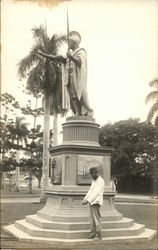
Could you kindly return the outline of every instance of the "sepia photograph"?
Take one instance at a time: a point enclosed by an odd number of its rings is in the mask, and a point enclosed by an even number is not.
[[[5,250],[19,249],[77,250],[158,250],[158,0],[1,0],[1,79],[0,106],[1,110],[0,119],[0,208],[1,234],[0,249]]]

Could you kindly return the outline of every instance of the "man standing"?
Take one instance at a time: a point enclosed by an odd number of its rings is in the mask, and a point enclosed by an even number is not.
[[[104,181],[102,177],[98,175],[98,171],[96,167],[92,167],[91,169],[90,167],[90,173],[93,180],[91,184],[90,188],[88,192],[84,198],[82,202],[82,205],[88,204],[89,202],[89,213],[91,228],[91,232],[88,238],[89,239],[96,238],[101,240],[102,238],[102,228],[101,219],[100,208],[102,204],[103,206],[103,199],[104,185],[105,185]]]

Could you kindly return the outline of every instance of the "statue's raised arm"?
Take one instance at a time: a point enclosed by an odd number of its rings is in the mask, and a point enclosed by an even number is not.
[[[44,57],[53,61],[57,61],[66,62],[66,58],[65,58],[61,55],[57,55],[57,56],[50,54],[43,53],[41,50],[38,50],[37,53],[38,54]]]

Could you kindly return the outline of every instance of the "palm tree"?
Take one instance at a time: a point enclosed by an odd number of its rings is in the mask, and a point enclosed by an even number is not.
[[[56,34],[50,39],[47,34],[46,30],[43,26],[39,26],[41,27],[32,29],[33,33],[33,37],[35,41],[34,45],[30,51],[29,55],[28,55],[19,62],[19,67],[18,71],[21,78],[28,77],[27,82],[27,89],[35,95],[37,92],[37,90],[42,92],[44,97],[44,125],[43,148],[43,154],[42,185],[40,201],[41,203],[46,201],[45,190],[48,186],[49,164],[49,150],[50,112],[57,118],[57,114],[62,112],[61,107],[61,88],[62,84],[61,83],[60,68],[57,64],[46,59],[38,55],[37,52],[40,50],[45,53],[50,54],[57,54],[58,49],[61,44],[65,41],[65,37],[56,35]]]
[[[147,121],[151,122],[154,117],[155,117],[154,123],[158,126],[158,79],[155,79],[150,82],[149,83],[150,86],[154,88],[154,90],[147,95],[145,101],[146,103],[150,102],[154,102],[153,103],[148,114]]]

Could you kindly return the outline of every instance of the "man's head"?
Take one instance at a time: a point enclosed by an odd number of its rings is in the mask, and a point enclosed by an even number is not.
[[[71,31],[69,34],[69,45],[71,49],[73,49],[77,47],[79,47],[80,41],[81,43],[81,38],[80,34],[76,31]]]
[[[98,177],[98,169],[96,167],[92,167],[91,169],[90,167],[90,174],[95,181]]]

